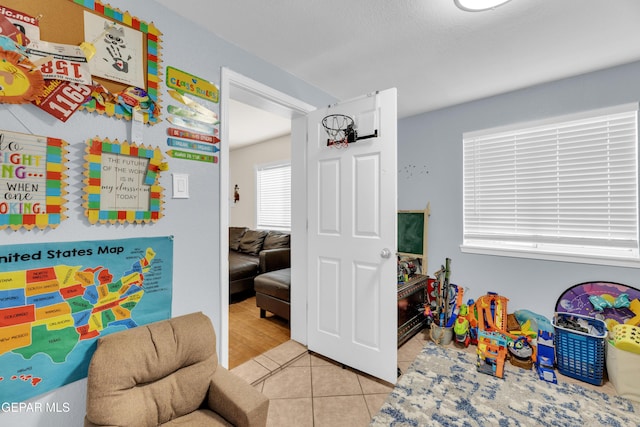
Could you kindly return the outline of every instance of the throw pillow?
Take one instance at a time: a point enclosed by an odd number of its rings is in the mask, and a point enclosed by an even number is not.
[[[251,230],[247,230],[242,237],[240,242],[239,249],[240,252],[256,255],[262,250],[263,243],[268,233],[267,231]]]
[[[290,236],[288,233],[284,233],[280,232],[270,231],[266,237],[264,241],[263,250],[271,249],[284,248],[290,248]]]
[[[238,251],[240,243],[242,237],[248,229],[247,227],[229,227],[229,249],[231,250]]]

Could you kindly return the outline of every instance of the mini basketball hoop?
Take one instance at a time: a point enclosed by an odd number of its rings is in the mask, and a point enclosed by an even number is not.
[[[347,147],[349,143],[355,142],[357,138],[357,134],[354,121],[351,117],[341,114],[333,114],[327,116],[322,119],[322,124],[329,138],[327,141],[327,146],[339,148]]]

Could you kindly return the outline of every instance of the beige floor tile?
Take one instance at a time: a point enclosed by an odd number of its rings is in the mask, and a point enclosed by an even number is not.
[[[382,406],[388,395],[389,394],[365,394],[364,397],[369,413],[370,417],[372,418],[378,413]]]
[[[295,359],[307,351],[306,347],[295,341],[290,340],[266,352],[261,355],[269,358],[281,366]]]
[[[413,361],[420,352],[424,346],[424,341],[420,340],[411,339],[404,344],[398,349],[397,356],[399,361]]]
[[[313,401],[314,427],[364,427],[369,425],[371,418],[363,395],[355,396],[342,396],[320,397],[314,397]]]
[[[313,427],[314,423],[313,418],[313,407],[311,398],[297,398],[295,399],[274,399],[270,400],[269,410],[267,422],[267,427]]]
[[[348,369],[344,369],[335,365],[328,365],[324,366],[311,366],[312,378],[312,388],[314,397],[321,396],[334,396],[362,394],[362,389],[358,380],[356,373]]]
[[[265,380],[262,392],[271,399],[311,397],[311,367],[286,367],[281,371],[276,373]]]
[[[314,353],[310,355],[310,360],[311,366],[323,366],[334,365],[338,365],[338,364],[330,359],[327,358],[318,354]]]
[[[275,371],[279,369],[281,365],[279,364],[262,354],[252,359],[270,371]]]
[[[232,369],[231,372],[232,372],[240,377],[250,384],[252,384],[259,380],[264,378],[271,372],[263,366],[252,359]]]
[[[297,359],[290,364],[289,366],[305,366],[309,367],[310,365],[310,359],[311,357],[309,353],[307,352]]]
[[[401,369],[402,373],[406,372],[409,367],[412,363],[414,361],[398,361],[398,367]]]
[[[357,375],[357,377],[361,386],[363,394],[380,394],[384,393],[386,394],[390,393],[394,389],[394,385],[387,382],[371,376],[361,373]]]

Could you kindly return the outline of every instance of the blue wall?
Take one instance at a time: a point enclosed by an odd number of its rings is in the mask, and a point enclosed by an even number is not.
[[[470,297],[475,298],[491,290],[509,298],[509,311],[526,308],[551,317],[557,300],[564,290],[577,283],[600,280],[617,282],[639,287],[638,269],[463,253],[459,250],[463,235],[462,206],[462,134],[465,132],[637,101],[640,97],[640,62],[630,64],[524,89],[400,120],[398,128],[398,209],[424,209],[428,201],[432,204],[429,228],[429,264],[428,273],[433,274],[448,256],[452,259],[452,282],[468,288]]]

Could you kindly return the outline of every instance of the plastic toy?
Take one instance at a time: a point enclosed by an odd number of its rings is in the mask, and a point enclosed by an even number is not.
[[[501,378],[504,378],[504,364],[507,354],[507,341],[505,337],[499,333],[479,330],[478,335],[477,360],[477,371]]]
[[[529,324],[529,329],[535,333],[539,330],[546,331],[552,333],[554,332],[554,328],[549,319],[544,316],[540,315],[529,310],[516,310],[514,314],[517,320],[520,324],[522,329],[524,329],[524,325]]]
[[[456,319],[454,326],[454,342],[456,346],[460,347],[465,348],[469,346],[471,340],[470,335],[470,326],[468,318],[467,320],[468,309],[467,305],[463,304],[460,308],[458,317]]]
[[[631,311],[636,315],[632,318],[625,321],[625,324],[628,324],[636,326],[640,326],[640,300],[636,299],[634,299],[634,300],[630,302],[629,309]]]
[[[510,361],[512,365],[525,369],[530,370],[533,365],[533,356],[534,352],[532,347],[527,340],[527,336],[522,336],[508,344],[508,349],[510,356]]]
[[[609,294],[595,295],[590,296],[589,299],[593,306],[596,311],[602,311],[606,308],[620,308],[629,307],[630,302],[627,294],[623,293],[616,298]]]

